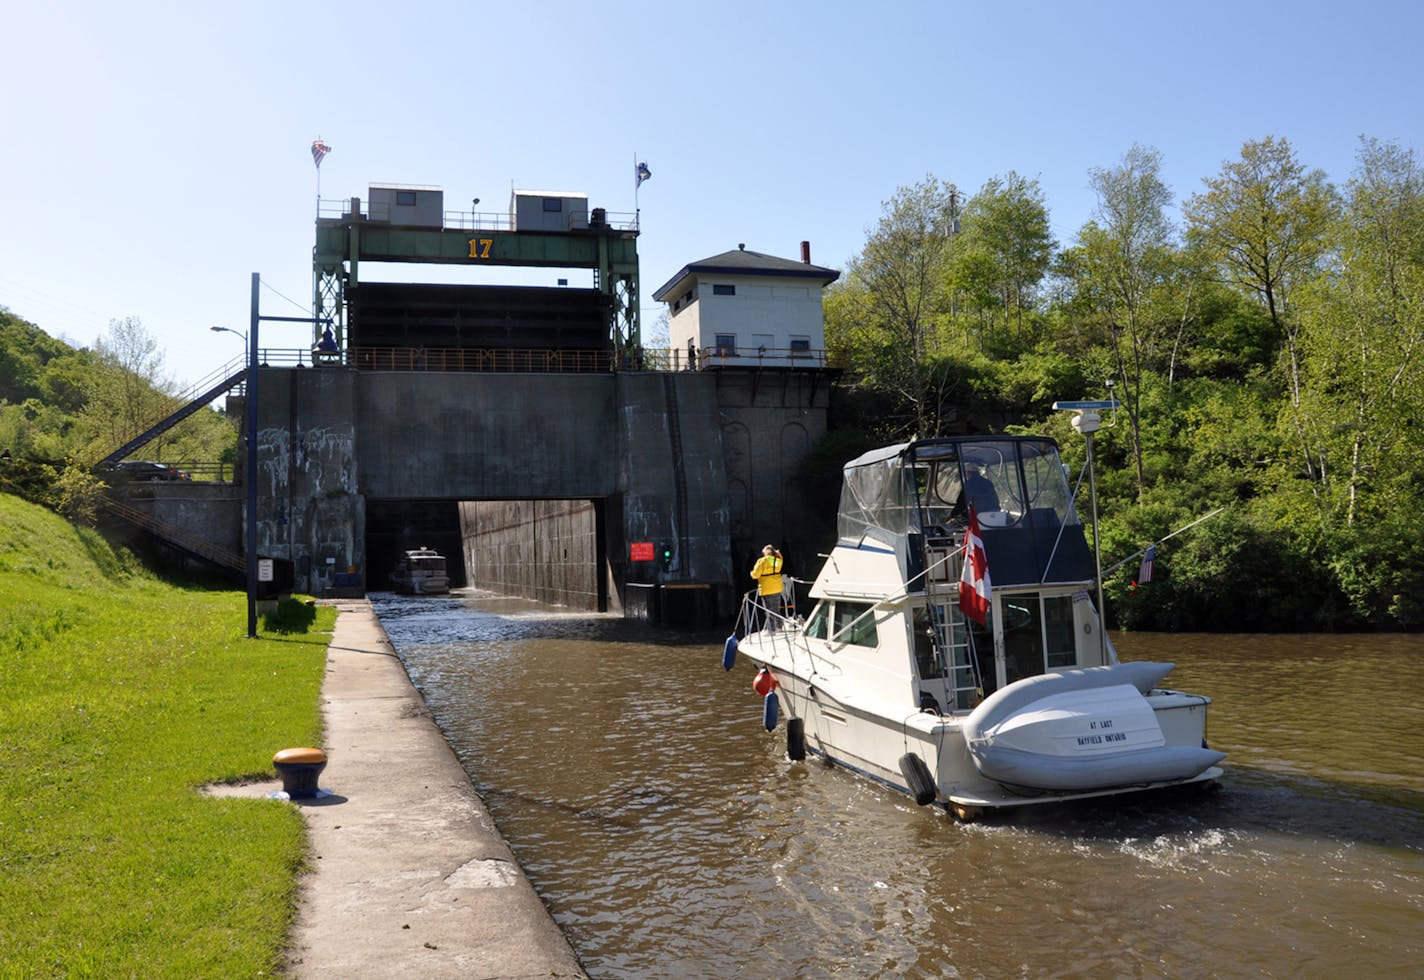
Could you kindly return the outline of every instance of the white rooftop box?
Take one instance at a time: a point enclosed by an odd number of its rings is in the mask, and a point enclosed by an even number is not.
[[[511,227],[517,231],[566,231],[576,228],[587,228],[589,215],[587,194],[559,191],[515,190],[511,193],[510,212]]]
[[[397,225],[437,228],[443,227],[443,190],[437,186],[397,184],[370,184],[368,192],[368,220],[387,222]]]

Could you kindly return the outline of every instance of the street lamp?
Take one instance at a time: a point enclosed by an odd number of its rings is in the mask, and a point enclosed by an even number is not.
[[[214,325],[209,327],[212,332],[228,332],[241,337],[244,342],[245,347],[247,343],[247,334],[227,327]]]

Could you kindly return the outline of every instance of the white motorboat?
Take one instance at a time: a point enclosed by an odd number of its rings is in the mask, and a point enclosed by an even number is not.
[[[757,631],[727,638],[722,665],[730,670],[738,652],[763,669],[753,687],[766,698],[764,720],[769,731],[784,712],[788,754],[795,760],[810,752],[970,820],[986,809],[1124,793],[1218,779],[1224,754],[1205,747],[1208,698],[1159,686],[1173,664],[1119,661],[1091,598],[1099,577],[1055,442],[1043,436],[977,436],[928,439],[871,451],[845,465],[836,544],[809,591],[815,604],[805,621],[762,608],[748,595],[739,622],[763,624]]]
[[[433,549],[423,547],[402,552],[390,576],[391,587],[399,594],[416,595],[444,594],[449,592],[450,582],[447,572],[446,559]]]

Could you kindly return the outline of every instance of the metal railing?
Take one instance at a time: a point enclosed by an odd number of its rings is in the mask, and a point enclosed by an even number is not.
[[[535,373],[602,373],[614,369],[614,354],[607,350],[466,348],[418,348],[363,346],[346,352],[345,363],[359,370]]]
[[[106,512],[154,535],[171,545],[214,564],[239,572],[246,569],[245,557],[238,553],[132,507],[122,501],[110,496],[103,499],[102,506]]]
[[[187,388],[166,398],[161,409],[135,426],[122,432],[109,434],[107,447],[90,451],[87,460],[90,465],[120,459],[119,450],[128,452],[139,447],[133,444],[147,433],[153,437],[210,403],[220,393],[236,389],[245,393],[246,358],[239,357],[230,360]]]
[[[681,350],[671,349],[672,364],[664,370],[701,370],[731,367],[754,367],[799,369],[816,369],[828,367],[827,352],[823,349],[796,348],[742,347],[712,347]]]
[[[378,223],[390,223],[392,205],[349,198],[336,199],[319,199],[318,204],[318,218],[337,221],[357,219]],[[442,230],[468,230],[517,231],[514,215],[504,211],[442,210]],[[598,208],[573,210],[565,216],[568,230],[604,227],[617,231],[639,231],[639,215],[635,212],[611,212]],[[356,209],[353,214],[353,200]]]
[[[819,369],[829,366],[825,350],[763,348],[745,354],[728,348],[640,348],[617,355],[607,350],[565,349],[469,348],[364,346],[331,355],[326,363],[343,364],[362,370],[513,372],[536,373],[630,371],[671,372],[754,366],[775,369]],[[273,358],[271,363],[291,362]]]

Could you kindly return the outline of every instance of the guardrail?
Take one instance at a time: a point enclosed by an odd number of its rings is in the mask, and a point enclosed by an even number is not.
[[[617,370],[670,372],[748,367],[807,370],[830,367],[826,350],[793,348],[641,348],[616,355],[610,350],[361,346],[324,355],[298,350],[265,350],[262,356],[262,366],[303,366],[343,365],[365,370],[503,372],[549,373],[572,372],[593,373]]]
[[[410,348],[373,346],[356,348],[346,353],[346,363],[360,370],[431,371],[529,373],[603,373],[613,369],[613,353],[605,350],[465,348]]]
[[[318,219],[339,221],[361,220],[381,224],[389,224],[391,220],[391,205],[350,198],[337,199],[319,199],[318,204]],[[514,215],[504,211],[480,211],[443,210],[441,230],[464,230],[517,231]],[[635,212],[609,212],[602,208],[572,210],[566,217],[569,230],[604,227],[617,231],[639,231],[639,215]]]

